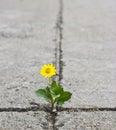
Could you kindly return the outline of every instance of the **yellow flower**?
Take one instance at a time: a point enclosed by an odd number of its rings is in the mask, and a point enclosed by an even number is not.
[[[40,74],[45,77],[49,78],[55,75],[56,75],[56,69],[54,65],[50,64],[47,64],[43,65],[43,66],[40,71]]]

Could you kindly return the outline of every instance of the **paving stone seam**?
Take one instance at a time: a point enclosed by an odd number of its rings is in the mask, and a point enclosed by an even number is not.
[[[59,0],[59,10],[56,22],[56,35],[55,42],[56,46],[55,51],[55,58],[54,63],[56,67],[57,71],[57,74],[56,79],[59,85],[60,83],[61,85],[61,81],[63,78],[63,59],[62,61],[63,57],[62,43],[63,35],[63,0]],[[57,130],[57,128],[55,124],[56,120],[57,114],[56,112],[52,112],[50,113],[51,115],[51,122],[53,127],[52,128],[53,130]]]
[[[0,108],[0,112],[23,112],[36,111],[40,111],[51,112],[51,107],[47,106],[48,105],[37,104],[37,105],[34,103],[32,103],[36,105],[28,107],[23,108],[13,107],[4,108]],[[116,111],[116,107],[112,108],[105,107],[97,108],[99,107],[87,108],[75,108],[71,107],[73,108],[60,107],[59,109],[58,107],[58,112],[64,111],[71,112],[92,112],[95,111],[93,112],[98,111],[100,112],[101,111]]]
[[[57,75],[56,79],[59,84],[60,84],[62,79],[63,79],[63,65],[64,63],[62,59],[63,59],[63,53],[62,46],[63,32],[63,0],[59,0],[59,7],[60,5],[59,10],[56,22],[56,32],[55,45],[56,43],[55,52],[55,58],[54,63],[57,69]]]

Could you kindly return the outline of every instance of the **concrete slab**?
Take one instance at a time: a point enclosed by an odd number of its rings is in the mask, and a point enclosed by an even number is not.
[[[0,107],[24,107],[29,106],[31,101],[41,103],[43,103],[43,100],[38,98],[35,94],[35,91],[40,88],[46,86],[48,81],[45,78],[40,76],[39,72],[42,65],[46,63],[52,63],[54,59],[54,51],[55,47],[54,42],[55,34],[55,30],[54,28],[56,23],[57,15],[59,7],[59,4],[57,0],[34,0],[36,1],[30,0],[9,0],[0,0],[0,98]]]
[[[40,130],[49,129],[50,124],[48,122],[46,118],[46,115],[48,115],[44,112],[28,112],[24,113],[10,112],[2,112],[1,114],[0,112],[0,117],[3,117],[1,118],[0,119],[0,130]],[[40,116],[41,115],[43,116]]]
[[[62,112],[58,113],[57,122],[56,120],[56,125],[58,128],[58,130],[115,130],[116,128],[116,113],[111,112],[107,112],[103,111],[105,112],[77,112],[79,113],[73,112],[75,113]]]
[[[63,67],[63,78],[62,83],[65,87],[65,89],[69,90],[73,93],[72,97],[71,102],[67,103],[66,106],[71,107],[96,107],[94,106],[101,107],[116,107],[116,86],[115,88],[116,80],[116,46],[115,42],[116,38],[115,36],[116,32],[115,28],[116,16],[116,0],[88,0],[84,1],[80,0],[74,0],[72,3],[72,0],[64,0],[63,24],[63,38],[62,45],[63,55],[63,59],[62,59],[65,64]]]

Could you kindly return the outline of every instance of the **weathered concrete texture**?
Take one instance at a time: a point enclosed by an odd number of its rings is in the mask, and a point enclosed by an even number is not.
[[[73,113],[64,112],[58,113],[58,115],[56,125],[58,128],[58,130],[115,130],[116,126],[116,113],[111,112],[107,112],[103,111],[105,112],[80,112],[76,113],[75,111],[75,113],[71,112]]]
[[[54,52],[55,44],[54,46],[55,31],[54,27],[55,27],[57,15],[59,7],[59,4],[57,0],[4,0],[0,0],[0,107],[22,107],[29,106],[30,101],[34,101],[40,103],[44,102],[35,95],[35,91],[41,87],[46,87],[48,80],[40,76],[39,72],[42,65],[46,63],[52,63],[54,59]]]
[[[0,117],[3,117],[1,118],[0,119],[0,130],[43,130],[47,129],[45,130],[49,129],[50,124],[48,123],[46,118],[47,114],[44,112],[32,112],[22,113],[12,112],[14,113],[8,112],[2,112],[4,113],[0,113]],[[41,115],[43,116],[40,116]]]
[[[62,44],[62,50],[58,51],[58,55],[63,54],[63,60],[60,55],[58,60],[62,60],[66,64],[63,67],[63,76],[62,83],[66,90],[70,90],[73,94],[71,100],[63,106],[79,108],[80,107],[115,107],[116,103],[116,90],[115,86],[116,82],[116,46],[115,42],[116,38],[116,32],[115,28],[116,18],[116,0],[85,0],[87,1],[79,0],[63,0],[63,10],[59,12],[59,0],[0,0],[0,108],[2,108],[0,114],[0,130],[52,130],[54,126],[61,130],[116,130],[116,113],[107,111],[97,112],[59,112],[55,123],[54,114],[53,116],[38,109],[38,111],[22,112],[11,111],[8,107],[21,108],[26,108],[30,106],[30,102],[35,102],[41,104],[46,103],[35,95],[35,91],[39,88],[45,87],[47,84],[47,80],[39,75],[40,67],[45,63],[50,63],[54,61],[54,50],[56,46],[54,39]],[[2,112],[3,108],[7,108],[8,112]],[[63,26],[59,24],[62,24],[61,18],[63,18]],[[63,27],[63,34],[60,34],[62,31],[61,26]],[[58,64],[63,62],[57,60]],[[55,27],[57,22],[57,32]],[[57,40],[56,35],[59,35]],[[60,47],[55,50],[61,49]],[[63,41],[62,41],[62,35],[63,35]]]
[[[73,93],[72,97],[71,102],[66,104],[66,106],[81,107],[88,107],[92,106],[103,107],[116,107],[116,86],[115,88],[116,80],[116,43],[115,45],[116,37],[116,31],[115,27],[116,19],[116,0],[85,0],[87,1],[79,0],[68,0],[64,0],[63,24],[63,25],[63,41],[62,45],[63,55],[63,60],[65,64],[63,68],[63,78],[62,82],[67,90],[69,90]]]

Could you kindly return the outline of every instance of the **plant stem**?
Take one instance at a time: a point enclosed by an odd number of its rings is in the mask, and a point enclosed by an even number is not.
[[[52,112],[54,108],[54,103],[52,103],[52,110],[51,108]]]
[[[51,85],[51,78],[48,78],[49,81],[48,82],[49,85]]]

